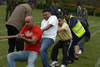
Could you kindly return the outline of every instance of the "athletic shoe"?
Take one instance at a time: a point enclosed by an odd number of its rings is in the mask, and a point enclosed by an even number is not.
[[[53,61],[52,64],[49,65],[52,67],[59,66],[59,65],[58,61]]]
[[[61,67],[68,67],[66,65],[62,64],[61,63]]]
[[[82,50],[79,50],[78,54],[82,54]]]

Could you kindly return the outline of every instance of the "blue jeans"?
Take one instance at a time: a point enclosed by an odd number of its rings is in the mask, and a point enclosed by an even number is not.
[[[42,38],[41,44],[40,53],[42,61],[43,67],[50,67],[49,61],[48,58],[48,51],[47,53],[48,49],[49,47],[50,49],[51,44],[52,46],[54,42],[53,39],[49,38]]]
[[[18,51],[20,52],[15,52],[9,53],[7,57],[8,59],[8,67],[16,67],[16,62],[14,61],[28,61],[27,64],[28,62],[27,67],[35,67],[34,64],[34,63],[38,56],[38,53],[33,51]]]

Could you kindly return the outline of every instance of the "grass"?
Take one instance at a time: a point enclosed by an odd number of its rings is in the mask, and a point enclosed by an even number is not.
[[[100,38],[100,25],[99,27],[100,23],[99,24],[100,20],[100,17],[90,16],[89,15],[88,21],[90,26],[89,30],[90,28],[91,36],[92,36],[90,41],[89,41],[86,43],[85,44],[84,53],[83,54],[79,56],[79,60],[72,64],[69,64],[68,67],[95,67],[96,64],[100,57],[100,40],[99,42]],[[8,53],[8,44],[7,40],[0,40],[0,67],[7,67],[7,59],[6,57]],[[6,22],[4,21],[5,19],[5,6],[1,6],[0,4],[0,36],[6,36],[7,34],[6,28],[5,26]],[[41,25],[42,17],[43,19],[42,14],[42,10],[38,9],[34,9],[33,12],[33,16],[35,20],[36,24],[40,26]],[[34,67],[42,67],[42,65],[41,60],[39,55],[39,57],[36,61],[35,64],[36,66]],[[26,62],[18,62],[16,63],[17,67],[24,67],[26,66]],[[61,48],[58,56],[59,60],[59,63],[61,63],[62,54],[60,53],[62,53]],[[51,59],[50,57],[51,51],[53,46],[48,50],[48,54],[50,63],[51,63]]]

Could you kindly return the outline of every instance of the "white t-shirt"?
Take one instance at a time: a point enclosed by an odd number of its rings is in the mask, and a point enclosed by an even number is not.
[[[48,20],[43,19],[41,25],[41,29],[42,29],[48,25],[48,24],[52,24],[53,26],[47,30],[44,31],[42,37],[43,38],[51,38],[55,41],[57,33],[58,24],[58,20],[56,16],[52,15],[53,16],[50,16]]]

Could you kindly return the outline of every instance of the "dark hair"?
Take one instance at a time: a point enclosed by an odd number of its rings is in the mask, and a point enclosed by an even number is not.
[[[71,14],[67,11],[69,10],[64,10],[63,13],[64,16],[66,14],[67,15]]]
[[[64,19],[63,15],[58,15],[57,18],[60,19],[58,18]]]
[[[32,3],[36,4],[36,0],[28,0],[28,3]]]
[[[47,8],[43,10],[42,13],[46,12],[50,12],[51,14],[51,10]]]

